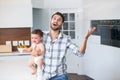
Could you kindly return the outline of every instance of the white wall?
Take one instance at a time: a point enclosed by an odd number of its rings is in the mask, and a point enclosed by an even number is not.
[[[82,3],[82,0],[74,0],[76,1],[72,0],[53,0],[55,1],[51,0],[44,0],[44,7],[47,8],[76,8],[81,7]]]
[[[32,4],[32,7],[35,8],[44,8],[44,0],[31,0]]]
[[[31,27],[32,25],[32,9],[31,0],[0,0],[0,25],[1,29],[3,27]]]
[[[120,57],[120,48],[110,46],[102,45],[100,43],[100,37],[98,36],[91,36],[88,42],[88,45],[86,55],[84,57],[84,68],[85,74],[86,74],[92,77],[96,80],[120,80],[120,75],[119,77],[120,72],[120,68],[119,70],[120,64],[119,65]],[[106,19],[120,19],[120,11],[119,9],[120,5],[120,1],[118,0],[98,0],[100,1],[96,0],[84,0],[84,8],[83,6],[84,12],[84,26],[86,26],[87,27],[83,30],[86,31],[90,26],[90,20],[95,19],[103,19],[101,20]]]

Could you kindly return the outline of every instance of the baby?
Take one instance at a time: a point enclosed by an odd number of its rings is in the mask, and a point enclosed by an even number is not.
[[[28,48],[22,51],[25,52],[31,52],[32,58],[29,62],[28,64],[31,69],[32,69],[32,73],[33,75],[37,73],[38,73],[37,76],[38,79],[36,80],[41,80],[42,78],[42,69],[43,59],[43,55],[45,52],[45,48],[43,44],[42,43],[43,33],[40,29],[36,29],[32,31],[31,34],[31,46]],[[37,69],[35,65],[35,64],[37,64]]]

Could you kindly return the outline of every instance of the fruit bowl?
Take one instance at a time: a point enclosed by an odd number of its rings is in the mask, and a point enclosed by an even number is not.
[[[17,48],[20,54],[24,52],[22,51],[27,48]]]
[[[22,51],[28,47],[24,44],[22,46],[21,42],[17,47],[18,50],[20,54],[24,52]]]

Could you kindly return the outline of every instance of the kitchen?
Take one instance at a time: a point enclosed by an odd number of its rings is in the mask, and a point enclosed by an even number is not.
[[[70,0],[60,1],[59,0],[53,2],[55,3],[54,5],[52,0],[40,0],[42,1],[37,0],[33,0],[31,5],[31,0],[10,0],[12,1],[6,0],[1,0],[0,3],[0,28],[26,28],[30,29],[28,30],[40,27],[43,31],[48,31],[49,29],[49,20],[52,13],[56,11],[61,11],[65,13],[66,13],[66,10],[69,14],[74,12],[77,16],[78,17],[76,21],[76,37],[75,42],[79,42],[80,45],[83,36],[87,30],[90,26],[90,21],[93,20],[115,19],[120,19],[120,13],[119,9],[120,5],[120,1],[118,0],[98,0],[100,1],[93,0],[80,0],[74,1]],[[100,36],[92,35],[89,39],[87,48],[86,53],[83,58],[79,58],[75,56],[74,57],[70,57],[74,55],[70,54],[68,56],[68,63],[67,61],[68,67],[68,72],[72,72],[80,74],[85,74],[91,77],[96,80],[120,80],[120,75],[119,77],[120,72],[119,68],[120,66],[119,62],[120,52],[120,48],[116,47],[105,45],[100,44]],[[15,80],[18,78],[20,80],[19,75],[23,76],[27,76],[29,75],[29,68],[28,68],[26,63],[30,56],[29,55],[26,55],[22,56],[14,56],[0,57],[0,67],[1,73],[0,79],[3,80],[7,79],[1,76],[10,77],[11,76],[11,80]],[[19,66],[19,72],[20,71],[26,71],[24,75],[22,75],[23,73],[17,75],[19,76],[16,78],[13,77],[16,75],[6,75],[11,73],[6,73],[7,69],[4,67],[10,65],[18,65],[15,68],[16,72],[16,73],[13,74],[17,74],[17,72],[16,68]],[[28,39],[12,40],[14,41],[18,41],[18,42],[22,40],[23,42],[27,40],[29,43],[29,37]],[[5,64],[8,63],[12,63],[12,61],[15,61],[16,63],[7,65]],[[72,59],[73,62],[69,63],[69,59],[70,60]],[[8,71],[10,70],[10,72],[14,71],[14,69],[10,69]],[[25,63],[23,63],[19,62],[21,60]],[[21,64],[16,64],[17,62],[17,61]],[[7,60],[9,57],[10,61]],[[1,36],[0,38],[0,43],[1,41]],[[10,41],[9,39],[6,41]],[[4,63],[4,59],[5,61],[6,63]],[[20,66],[23,65],[25,66]],[[6,71],[1,71],[4,70]]]

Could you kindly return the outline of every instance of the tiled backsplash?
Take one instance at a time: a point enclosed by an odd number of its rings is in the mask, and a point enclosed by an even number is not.
[[[25,27],[23,28],[0,28],[0,45],[3,44],[3,45],[8,44],[12,44],[12,51],[17,51],[17,45],[21,44],[19,43],[26,44],[28,46],[30,46],[31,41],[30,43],[30,41],[31,37],[30,39],[31,28]]]

